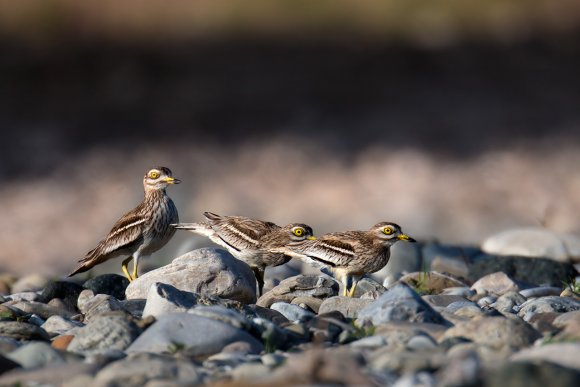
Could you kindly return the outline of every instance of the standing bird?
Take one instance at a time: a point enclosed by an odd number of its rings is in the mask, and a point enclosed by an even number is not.
[[[271,249],[280,248],[291,242],[297,242],[314,239],[312,228],[306,224],[294,223],[281,227],[273,223],[239,216],[222,216],[209,212],[205,212],[206,221],[198,223],[185,223],[173,225],[178,229],[184,229],[196,234],[206,236],[213,242],[225,248],[235,257],[247,263],[252,269],[257,279],[259,296],[262,296],[265,268],[269,266],[278,266],[288,262],[291,258],[282,252],[272,252]]]
[[[402,232],[401,228],[396,224],[388,222],[380,222],[367,231],[351,231],[330,233],[322,236],[315,240],[288,244],[285,248],[280,250],[293,257],[297,257],[317,266],[322,265],[328,267],[343,284],[343,295],[353,297],[359,280],[367,273],[375,272],[383,268],[388,262],[390,255],[390,247],[398,241],[416,242],[415,240]],[[352,280],[352,288],[348,289],[349,280]]]
[[[93,250],[89,251],[83,259],[79,260],[80,264],[69,276],[84,272],[101,263],[119,256],[127,256],[122,263],[122,271],[131,282],[138,277],[138,264],[140,258],[147,257],[164,246],[176,232],[170,225],[179,221],[177,210],[173,202],[166,193],[166,187],[171,184],[180,184],[180,180],[172,177],[172,171],[165,167],[157,167],[148,171],[143,180],[144,190],[144,200],[135,208],[126,214],[117,221],[109,233]],[[134,259],[133,271],[129,274],[128,263]]]

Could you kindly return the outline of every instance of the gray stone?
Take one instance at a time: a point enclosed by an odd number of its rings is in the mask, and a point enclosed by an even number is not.
[[[124,359],[112,363],[102,369],[96,376],[94,380],[94,385],[98,387],[104,386],[115,387],[127,386],[128,387],[140,387],[150,381],[164,381],[174,383],[178,385],[195,385],[203,383],[207,373],[199,367],[196,367],[191,361],[184,359],[177,359],[170,357],[155,354],[139,353],[135,353],[128,356]]]
[[[11,300],[16,302],[23,301],[29,301],[27,302],[37,301],[40,297],[38,293],[36,292],[20,292],[18,293],[13,293],[6,297],[10,299]]]
[[[460,348],[457,350],[447,352],[448,362],[441,369],[437,371],[436,376],[438,380],[438,385],[445,386],[475,386],[479,385],[480,374],[483,372],[482,367],[482,363],[477,352],[469,348]]]
[[[500,296],[508,292],[517,292],[520,290],[516,282],[509,278],[505,273],[501,272],[497,272],[486,275],[478,280],[472,285],[471,289],[477,292],[477,294],[486,295],[491,294],[489,295]]]
[[[220,352],[226,345],[238,341],[243,341],[251,344],[254,353],[259,353],[263,348],[261,343],[248,333],[227,323],[209,318],[194,315],[187,313],[171,313],[162,316],[151,326],[128,348],[126,352],[140,352],[167,353],[179,349],[191,356],[208,356]]]
[[[198,297],[193,293],[179,290],[173,286],[157,282],[152,284],[147,296],[147,300],[143,312],[143,316],[157,316],[169,313],[178,312],[184,312],[191,308],[197,304]]]
[[[284,302],[276,302],[270,306],[270,308],[279,312],[290,321],[295,322],[304,322],[309,320],[316,316],[314,313],[303,308],[297,305],[291,304]]]
[[[67,319],[58,315],[54,315],[49,317],[41,327],[52,337],[59,335],[65,334],[72,329],[76,327],[81,327],[84,325],[77,321]]]
[[[423,267],[418,268],[418,271],[426,270],[449,274],[454,277],[459,278],[466,278],[468,274],[468,258],[477,252],[477,250],[471,247],[461,246],[456,246],[444,245],[436,243],[430,243],[432,244],[425,245],[422,250],[423,262]]]
[[[141,334],[141,330],[132,319],[122,312],[110,312],[96,317],[84,327],[79,329],[67,348],[68,351],[87,355],[98,355],[102,354],[106,355],[112,351],[116,353],[124,350]]]
[[[508,319],[504,317],[479,317],[463,322],[457,323],[455,326],[448,329],[443,336],[443,339],[454,337],[461,337],[469,339],[479,344],[497,349],[505,348],[512,351],[530,346],[534,341],[541,337],[539,333],[523,321],[519,320]]]
[[[555,343],[544,345],[538,347],[526,348],[512,355],[510,360],[515,361],[548,361],[564,367],[572,368],[580,371],[580,349],[580,342],[571,342],[567,343]]]
[[[12,307],[17,308],[26,313],[31,314],[35,314],[39,316],[45,320],[52,316],[58,315],[69,318],[76,314],[65,309],[54,307],[43,303],[32,301],[21,301],[12,305]]]
[[[409,339],[407,343],[407,347],[409,350],[416,351],[430,350],[436,348],[437,344],[430,336],[426,335],[416,335]]]
[[[526,298],[552,296],[559,296],[562,290],[561,287],[547,286],[540,287],[536,287],[532,288],[524,289],[519,292],[522,296]]]
[[[6,357],[18,363],[24,368],[30,369],[33,368],[39,368],[47,366],[51,366],[64,363],[66,362],[64,356],[58,351],[52,348],[48,343],[42,342],[32,342],[20,347],[11,353],[6,355]]]
[[[314,313],[318,313],[321,305],[324,300],[318,298],[306,296],[301,296],[303,297],[298,297],[294,298],[291,302],[291,304],[297,305],[306,309],[313,311]]]
[[[531,257],[543,257],[552,259],[563,262],[570,262],[576,257],[580,257],[580,238],[569,234],[558,233],[542,227],[529,227],[506,230],[491,236],[486,239],[482,245],[482,250],[488,254],[501,255]]]
[[[319,313],[328,313],[334,311],[340,312],[344,316],[350,318],[356,318],[361,310],[373,302],[375,300],[369,299],[354,298],[339,296],[336,296],[325,299],[322,303],[319,310]]]
[[[62,364],[53,364],[49,367],[46,367],[33,370],[27,369],[15,369],[0,376],[0,386],[63,386],[73,378],[82,375],[91,375],[102,365],[92,364],[76,361]],[[92,384],[84,384],[84,386],[91,385]]]
[[[45,330],[35,325],[23,322],[13,321],[0,321],[0,336],[4,336],[12,338],[19,340],[38,340],[49,341],[50,339],[49,335]]]
[[[146,298],[151,286],[157,282],[169,284],[180,290],[207,295],[213,295],[222,298],[236,300],[247,304],[256,302],[256,282],[254,274],[248,265],[234,257],[225,250],[209,248],[195,250],[174,259],[170,264],[148,272],[129,284],[126,290],[127,299]]]
[[[272,369],[264,364],[258,363],[246,363],[238,366],[232,370],[231,375],[232,380],[244,383],[244,385],[248,385],[254,382],[254,383],[259,382],[266,379],[271,375]]]
[[[437,383],[434,377],[429,373],[424,371],[416,373],[403,375],[402,377],[397,380],[393,387],[436,387]]]
[[[358,283],[353,297],[360,297],[369,292],[381,294],[385,292],[386,288],[378,282],[371,278],[363,277]]]
[[[494,296],[486,296],[481,298],[477,301],[477,305],[478,305],[482,308],[491,308],[491,304],[492,305],[497,301],[498,297]]]
[[[109,295],[119,300],[125,300],[125,291],[129,283],[128,279],[124,276],[110,273],[108,274],[99,275],[86,281],[83,285],[84,288],[92,290],[96,294],[104,294]]]
[[[472,290],[468,287],[452,287],[444,289],[441,295],[452,295],[461,296],[465,298],[468,298],[476,294],[475,291]]]
[[[19,364],[9,359],[2,355],[0,355],[0,375],[17,368],[21,368]],[[0,380],[2,379],[0,376]]]
[[[549,296],[540,298],[528,300],[515,309],[520,317],[526,321],[530,320],[534,314],[541,313],[548,313],[550,312],[563,313],[580,310],[580,300],[568,297]]]
[[[433,271],[427,272],[415,272],[407,274],[400,278],[400,282],[404,282],[421,294],[440,294],[444,289],[452,287],[463,287],[467,285],[459,280],[448,275]]]
[[[363,338],[350,342],[349,346],[356,348],[378,348],[387,345],[387,339],[380,335],[374,335],[370,336],[364,337]]]
[[[38,274],[30,274],[20,278],[12,285],[11,290],[13,293],[32,292],[36,292],[43,289],[49,281],[48,277]]]
[[[123,309],[134,317],[140,320],[143,316],[143,312],[146,304],[146,299],[132,299],[130,300],[124,300],[120,301],[120,304]]]
[[[384,287],[391,285],[395,282],[405,273],[418,271],[422,269],[422,258],[421,249],[422,247],[420,243],[399,243],[391,246],[391,256],[386,266],[378,272],[371,275],[377,279],[383,278],[382,283]]]
[[[21,345],[20,342],[13,338],[4,336],[0,336],[0,355],[4,355],[13,351],[16,349]]]
[[[436,312],[415,292],[405,284],[397,284],[390,289],[379,298],[361,310],[356,321],[358,326],[365,326],[370,324],[377,325],[394,321],[427,322],[442,324],[446,323],[440,314]]]
[[[93,291],[87,289],[81,292],[78,299],[78,309],[84,316],[84,321],[89,322],[96,318],[101,314],[114,311],[122,311],[123,307],[118,300],[111,296],[103,294],[94,295]]]
[[[263,307],[269,307],[275,302],[284,302],[291,303],[294,298],[299,297],[312,297],[324,299],[338,294],[339,285],[335,280],[327,276],[307,275],[298,275],[300,276],[291,277],[284,280],[277,286],[264,294],[260,298],[256,304]]]
[[[465,302],[469,301],[464,297],[459,295],[435,294],[437,295],[425,295],[421,297],[433,307],[445,307],[452,303],[459,302]]]
[[[387,346],[376,350],[366,356],[368,360],[369,366],[373,369],[388,369],[403,374],[411,374],[428,369],[438,369],[444,364],[446,360],[441,350],[417,351],[395,351],[390,347]]]
[[[502,313],[514,313],[514,307],[518,306],[524,303],[526,299],[522,294],[515,292],[507,292],[501,296],[493,303],[490,306],[498,311]]]
[[[236,310],[230,309],[223,305],[198,305],[188,311],[187,313],[202,317],[209,318],[214,320],[223,322],[232,326],[233,327],[245,330],[251,330],[253,327],[250,321]]]

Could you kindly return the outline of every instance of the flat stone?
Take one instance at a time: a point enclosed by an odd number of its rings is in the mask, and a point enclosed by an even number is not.
[[[169,313],[180,312],[184,312],[196,305],[199,298],[194,294],[190,292],[180,290],[171,285],[169,285],[157,282],[152,284],[150,289],[147,295],[147,299],[143,313],[144,316],[158,316]]]
[[[467,285],[459,280],[448,275],[447,275],[433,271],[428,272],[415,272],[404,275],[400,280],[416,290],[418,293],[425,294],[438,294],[442,293],[444,289],[452,287],[464,287]]]
[[[34,314],[39,316],[45,320],[52,316],[63,316],[67,318],[71,317],[76,314],[67,310],[48,305],[40,302],[30,301],[21,301],[12,305],[12,307],[17,308],[24,312],[28,314]]]
[[[433,307],[445,307],[452,303],[457,302],[466,302],[468,301],[465,297],[457,295],[434,294],[436,295],[425,295],[421,297]]]
[[[502,313],[514,313],[514,307],[519,306],[526,301],[525,297],[519,293],[515,292],[507,292],[502,295],[493,303],[490,306]]]
[[[524,361],[513,361],[504,365],[495,372],[484,374],[484,386],[520,387],[543,386],[576,387],[580,378],[580,371],[555,364],[550,361],[539,362],[537,361],[530,362]]]
[[[1,375],[11,370],[22,367],[19,364],[11,360],[0,354],[0,375]],[[1,376],[0,379],[1,381]]]
[[[339,285],[335,280],[327,276],[307,275],[298,275],[300,276],[291,277],[284,280],[277,286],[264,294],[260,298],[256,304],[263,307],[269,307],[275,302],[284,302],[291,303],[294,298],[299,297],[312,297],[324,299],[338,294]]]
[[[68,347],[68,351],[87,355],[102,354],[106,354],[112,351],[124,351],[141,334],[142,330],[138,327],[134,321],[123,312],[109,312],[96,317],[84,327],[79,329]]]
[[[482,250],[488,254],[501,255],[531,257],[543,257],[562,262],[569,262],[574,260],[574,257],[580,257],[580,238],[570,234],[557,233],[542,227],[528,227],[524,228],[510,229],[488,237],[482,244]]]
[[[443,336],[443,339],[454,337],[461,337],[469,339],[476,343],[497,349],[506,348],[513,351],[530,346],[536,340],[542,336],[539,333],[523,321],[519,320],[508,319],[504,317],[479,317],[463,322],[461,322],[448,329]]]
[[[40,297],[38,293],[36,292],[20,292],[16,293],[13,293],[6,297],[11,300],[16,302],[25,301],[37,301]]]
[[[489,274],[481,278],[472,285],[471,289],[475,291],[478,294],[486,295],[490,294],[496,296],[500,296],[506,293],[511,292],[517,292],[520,290],[518,284],[510,278],[505,273],[501,272],[497,272],[495,273]]]
[[[39,297],[39,301],[45,304],[54,299],[58,299],[62,300],[68,309],[72,312],[76,307],[78,298],[80,294],[84,289],[82,286],[73,282],[63,281],[49,281],[43,289]]]
[[[421,251],[422,247],[421,243],[397,243],[391,247],[391,256],[386,266],[378,272],[373,274],[375,277],[384,279],[382,283],[385,287],[389,286],[396,282],[404,273],[414,272],[422,269],[422,264],[423,260]]]
[[[408,285],[400,283],[394,286],[376,300],[361,310],[358,315],[356,322],[358,326],[374,325],[378,325],[395,321],[426,322],[441,324],[446,324],[446,322],[440,314],[436,312],[414,291]]]
[[[13,284],[11,289],[13,293],[32,292],[36,292],[43,289],[49,281],[47,277],[39,274],[30,274],[20,278]]]
[[[414,271],[428,270],[451,275],[452,277],[461,279],[467,277],[469,272],[468,265],[468,257],[474,254],[477,250],[473,248],[465,246],[457,246],[445,245],[437,243],[431,243],[424,246],[422,250],[423,262],[423,266]]]
[[[291,304],[298,305],[304,308],[306,308],[314,312],[314,313],[318,313],[321,305],[324,300],[323,300],[319,298],[304,296],[302,297],[298,297],[294,298],[291,302]]]
[[[369,292],[374,293],[382,294],[387,290],[383,285],[371,278],[367,277],[363,277],[358,283],[353,297],[360,297]]]
[[[244,341],[251,344],[254,353],[259,353],[263,348],[262,344],[247,332],[224,322],[205,317],[198,316],[187,313],[171,313],[162,316],[140,336],[135,341],[127,350],[128,353],[137,352],[167,353],[177,346],[181,350],[185,351],[190,356],[208,356],[222,351],[225,346],[236,341]]]
[[[63,386],[73,378],[84,374],[91,375],[102,365],[97,364],[93,364],[77,361],[60,364],[54,364],[50,367],[46,367],[33,370],[27,369],[15,369],[0,376],[0,385],[5,386]]]
[[[70,320],[58,315],[53,315],[46,320],[41,326],[51,337],[58,335],[64,334],[72,329],[76,327],[81,327],[84,325],[81,323],[76,321]]]
[[[549,296],[547,297],[537,298],[528,300],[519,306],[517,309],[518,316],[527,321],[536,313],[547,313],[552,312],[559,313],[563,313],[580,310],[580,300],[568,297]]]
[[[19,340],[36,340],[49,341],[50,338],[47,332],[43,329],[35,325],[23,322],[11,321],[2,321],[0,324],[0,336],[4,336],[13,338]]]
[[[5,357],[9,358],[19,364],[24,368],[30,369],[31,368],[38,368],[66,363],[64,356],[58,351],[52,348],[50,344],[43,342],[32,342],[20,347]]]
[[[58,350],[65,351],[67,350],[70,343],[74,338],[76,336],[70,335],[63,335],[56,337],[52,340],[51,345],[54,348]]]
[[[512,355],[510,359],[513,361],[548,361],[559,365],[565,367],[571,368],[580,371],[580,358],[578,355],[580,352],[580,342],[569,342],[567,343],[556,343],[544,345],[538,347],[526,348]]]
[[[562,290],[561,287],[547,286],[543,286],[539,287],[535,287],[521,290],[519,293],[526,298],[552,296],[559,296]]]
[[[190,361],[186,359],[176,359],[172,357],[155,354],[141,353],[132,353],[124,359],[112,363],[100,370],[94,380],[94,385],[99,386],[115,386],[140,387],[151,381],[160,381],[171,382],[171,385],[197,385],[203,383],[207,373],[201,368],[196,366]]]
[[[212,248],[205,248],[195,250],[174,259],[170,264],[148,272],[129,284],[126,290],[126,299],[146,298],[151,286],[157,282],[168,284],[184,291],[201,294],[217,296],[221,298],[235,300],[248,304],[256,302],[256,282],[254,274],[248,265],[234,257],[225,250]]]
[[[319,313],[326,313],[334,311],[337,311],[341,313],[346,317],[351,318],[356,318],[361,310],[373,302],[375,300],[369,299],[354,298],[339,296],[335,296],[326,299],[322,303],[319,310]]]
[[[289,321],[296,322],[304,322],[309,320],[316,316],[314,313],[303,308],[297,305],[291,304],[284,302],[276,302],[270,306],[270,308],[279,312],[286,317]]]
[[[84,288],[92,290],[96,294],[104,294],[109,295],[119,300],[125,300],[125,291],[129,283],[128,279],[124,276],[117,274],[111,273],[107,274],[99,275],[86,281],[83,285]]]

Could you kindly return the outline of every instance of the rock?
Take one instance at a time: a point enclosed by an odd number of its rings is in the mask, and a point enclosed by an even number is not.
[[[341,313],[346,317],[351,318],[356,318],[361,310],[373,302],[375,300],[368,299],[354,298],[338,296],[334,296],[326,299],[322,303],[319,310],[319,313],[326,313],[334,311],[337,311]]]
[[[386,291],[385,287],[376,281],[371,278],[363,277],[358,283],[353,297],[360,297],[369,292],[375,293],[382,294]]]
[[[11,289],[14,283],[15,283],[17,279],[14,275],[7,273],[0,273],[0,295],[7,295],[11,293]]]
[[[283,316],[280,312],[267,308],[262,307],[255,305],[251,305],[247,307],[258,317],[272,322],[277,325],[284,324],[289,322],[287,318]]]
[[[414,351],[432,350],[437,347],[437,343],[428,335],[416,335],[411,338],[407,343],[407,349]]]
[[[454,351],[449,351],[447,354],[448,359],[447,364],[437,371],[436,376],[440,385],[445,386],[476,386],[481,385],[480,376],[483,373],[481,361],[476,351],[468,348],[461,348]]]
[[[99,275],[86,281],[83,285],[84,288],[92,290],[94,294],[104,294],[109,295],[119,300],[125,300],[125,291],[129,283],[128,279],[124,276],[116,274],[102,274],[104,275]]]
[[[378,272],[373,274],[376,278],[384,278],[382,285],[386,287],[391,285],[395,282],[405,273],[418,271],[422,269],[422,255],[421,251],[422,245],[419,243],[414,243],[410,244],[406,243],[398,243],[391,247],[391,256],[386,266]]]
[[[301,270],[302,263],[297,260],[292,260],[286,264],[273,267],[268,267],[266,270],[264,289],[264,293],[279,285],[281,281],[287,278],[298,275],[304,274]]]
[[[247,363],[239,365],[232,370],[231,375],[232,380],[243,383],[241,385],[250,385],[250,383],[258,383],[263,380],[267,379],[270,375],[273,370],[269,367],[260,363]]]
[[[171,285],[155,282],[151,287],[147,295],[147,299],[143,313],[144,316],[159,316],[167,313],[180,312],[184,312],[196,305],[199,298],[193,293],[180,290]]]
[[[35,325],[23,322],[11,321],[0,322],[0,336],[4,336],[13,338],[19,340],[36,340],[49,341],[50,338],[47,332],[43,329]]]
[[[370,336],[367,336],[351,342],[348,345],[354,348],[378,348],[387,345],[387,341],[385,337],[378,335],[374,335]]]
[[[569,343],[556,343],[544,345],[538,347],[526,348],[512,355],[510,359],[513,361],[528,361],[532,362],[547,361],[557,364],[563,367],[573,368],[580,372],[580,358],[578,355],[580,352],[580,342],[571,342]]]
[[[141,319],[143,316],[143,312],[146,305],[146,299],[133,299],[131,300],[124,300],[119,302],[123,310],[127,312],[137,319]]]
[[[31,274],[20,278],[13,284],[11,289],[13,293],[32,292],[38,291],[44,288],[49,281],[46,277],[39,274]]]
[[[476,291],[477,294],[486,295],[490,294],[496,296],[500,296],[508,292],[517,292],[520,290],[517,284],[503,272],[497,272],[495,273],[489,274],[481,278],[474,283],[471,288],[472,290]]]
[[[50,344],[43,342],[32,342],[22,346],[6,356],[8,358],[19,364],[24,368],[30,369],[31,368],[39,368],[49,366],[53,366],[58,364],[62,364],[66,362],[64,356],[59,352],[51,347]]]
[[[371,369],[388,369],[399,373],[410,374],[428,369],[437,369],[444,365],[446,360],[443,354],[442,350],[421,351],[417,352],[413,351],[394,351],[389,347],[384,347],[378,349],[367,355],[368,362]]]
[[[561,287],[541,286],[543,287],[535,287],[521,290],[519,293],[526,298],[552,296],[556,296],[560,295],[561,291]]]
[[[557,315],[557,316],[553,321],[553,326],[562,330],[553,337],[554,341],[580,341],[580,311],[575,311]]]
[[[404,282],[419,293],[422,294],[440,294],[444,289],[452,287],[465,287],[466,284],[450,276],[433,271],[429,272],[415,272],[407,274],[400,278],[400,282]]]
[[[541,337],[539,333],[527,324],[519,320],[514,320],[503,317],[479,317],[463,322],[461,322],[448,329],[443,336],[443,339],[454,337],[463,337],[482,345],[488,346],[495,349],[499,349],[506,348],[510,350],[517,350],[529,346],[537,339]]]
[[[485,374],[484,386],[489,387],[495,386],[516,387],[543,387],[547,386],[570,387],[576,387],[580,378],[580,371],[568,368],[549,362],[541,362],[543,363],[515,361],[508,363],[495,372]]]
[[[94,385],[99,386],[115,386],[140,387],[144,385],[149,381],[166,382],[162,385],[198,385],[204,382],[206,374],[204,370],[196,366],[187,359],[176,359],[168,356],[164,356],[156,354],[140,353],[133,353],[126,358],[110,364],[99,371],[94,380]]]
[[[203,305],[199,305],[187,312],[196,316],[205,317],[214,320],[223,322],[234,327],[249,331],[253,329],[251,322],[242,314],[234,310],[222,305],[213,305],[207,306]]]
[[[434,307],[446,307],[450,304],[456,302],[466,302],[468,301],[465,297],[458,295],[434,294],[436,295],[425,295],[421,297],[429,304]]]
[[[461,296],[465,298],[468,298],[473,296],[477,293],[468,287],[449,287],[451,288],[447,288],[442,291],[441,295],[452,295]]]
[[[21,367],[19,364],[9,359],[2,355],[0,355],[0,376],[8,371]]]
[[[307,322],[305,324],[312,336],[312,341],[316,343],[329,342],[336,342],[340,334],[345,330],[353,331],[352,326],[346,322],[343,315],[340,312],[334,311],[328,313],[320,314]]]
[[[192,251],[175,259],[169,264],[146,273],[131,283],[126,290],[126,299],[145,298],[154,283],[159,282],[171,285],[181,290],[191,292],[217,296],[221,298],[236,300],[246,304],[254,303],[256,299],[256,281],[253,273],[247,264],[235,258],[225,250],[210,248],[204,248]]]
[[[63,316],[67,318],[71,317],[76,314],[67,310],[51,306],[40,302],[21,301],[12,305],[13,308],[16,308],[28,314],[34,314],[39,316],[45,320],[52,316]]]
[[[580,301],[573,298],[553,296],[539,298],[528,300],[516,308],[519,317],[526,321],[528,321],[535,313],[548,313],[550,312],[563,313],[580,310]]]
[[[426,322],[430,322],[438,324],[444,324],[446,323],[440,314],[436,312],[415,292],[407,284],[397,284],[390,289],[380,297],[364,308],[360,311],[356,322],[358,326],[377,325],[395,321]]]
[[[17,319],[18,318],[22,318],[26,317],[26,314],[21,310],[8,305],[9,304],[2,304],[4,305],[0,305],[0,321],[13,321]]]
[[[4,355],[11,352],[20,346],[20,342],[10,337],[0,336],[0,354]]]
[[[494,303],[489,305],[496,310],[501,313],[515,313],[514,307],[519,306],[526,301],[525,297],[519,293],[515,292],[507,292],[499,297]]]
[[[287,303],[283,302],[276,302],[270,306],[270,308],[279,312],[290,321],[295,322],[304,322],[309,320],[313,318],[315,314],[297,305]]]
[[[435,387],[437,384],[435,379],[430,373],[426,372],[417,372],[419,373],[406,374],[397,380],[393,387]]]
[[[409,341],[413,338],[419,336],[427,336],[435,340],[441,338],[447,327],[437,324],[401,322],[395,322],[390,324],[384,324],[376,327],[374,334],[385,338],[387,342],[387,347],[393,350],[399,351],[406,350]]]
[[[563,262],[578,261],[573,257],[580,257],[580,239],[572,235],[559,233],[540,227],[527,227],[507,230],[491,236],[486,239],[482,245],[482,250],[489,254],[504,256],[541,257],[549,258],[558,261]]]
[[[361,369],[364,363],[363,359],[360,355],[353,353],[346,348],[338,348],[325,350],[319,349],[312,349],[301,353],[293,354],[289,354],[287,361],[281,366],[274,370],[265,384],[270,386],[277,385],[352,385],[359,386],[373,385]]]
[[[324,300],[318,298],[306,296],[302,296],[304,297],[298,297],[294,298],[291,302],[291,304],[297,305],[309,310],[313,311],[314,313],[318,313],[319,310],[321,305]]]
[[[469,270],[468,265],[469,257],[475,254],[478,250],[474,248],[465,246],[456,246],[444,245],[437,243],[432,243],[424,246],[422,250],[423,262],[423,266],[419,267],[417,271],[425,270],[434,271],[441,273],[445,273],[455,278],[463,279],[467,278]]]
[[[558,329],[552,323],[559,314],[557,313],[537,313],[532,316],[527,322],[535,329],[539,332],[543,334],[544,336],[549,335],[550,337],[557,333]]]
[[[484,311],[476,304],[472,302],[468,301],[458,301],[450,304],[445,308],[443,315],[445,317],[453,322],[464,321],[466,317],[468,319],[484,315]],[[464,318],[458,320],[452,317]]]
[[[35,301],[39,299],[39,294],[36,292],[21,292],[17,293],[14,293],[8,296],[9,299],[16,302],[24,301],[28,301],[30,302]]]
[[[561,286],[561,280],[576,277],[576,271],[573,265],[569,263],[558,262],[545,258],[532,258],[512,256],[499,256],[489,255],[482,253],[471,258],[469,265],[469,273],[468,280],[474,282],[486,275],[497,272],[502,272],[509,276],[513,280],[529,284],[542,285]]]
[[[15,369],[0,376],[0,386],[63,386],[73,378],[86,374],[93,374],[100,365],[75,361],[62,364],[54,364],[50,367],[46,367],[34,370],[22,369]],[[86,386],[93,384],[84,384]]]
[[[67,350],[70,343],[74,338],[76,336],[70,335],[62,335],[55,338],[54,338],[51,344],[52,347],[58,350],[66,351]]]
[[[328,276],[304,275],[291,277],[284,280],[276,287],[267,292],[258,300],[257,305],[264,307],[269,307],[275,302],[284,302],[291,303],[294,298],[308,296],[323,299],[337,295],[339,287],[338,283]]]
[[[84,325],[76,321],[70,320],[58,315],[54,315],[49,317],[41,327],[52,337],[58,335],[64,334],[70,330],[76,327],[81,327]]]
[[[80,294],[84,289],[82,286],[72,282],[62,281],[51,281],[47,283],[39,297],[39,302],[46,303],[54,299],[58,299],[62,300],[70,311],[74,311],[76,308],[78,298]]]
[[[141,330],[132,319],[123,312],[110,312],[97,316],[83,328],[79,329],[74,338],[68,347],[68,351],[78,353],[85,355],[102,354],[106,354],[112,351],[123,351],[141,334]]]
[[[87,289],[80,293],[78,300],[78,308],[84,316],[84,321],[89,322],[104,313],[115,311],[122,311],[123,307],[118,300],[111,296],[103,294],[94,295],[92,291]]]
[[[128,348],[126,352],[141,352],[166,353],[175,350],[183,351],[190,356],[208,356],[220,352],[226,345],[238,341],[244,341],[251,344],[254,353],[259,353],[263,348],[262,344],[248,333],[227,323],[208,318],[185,313],[170,313],[162,316],[151,326]]]

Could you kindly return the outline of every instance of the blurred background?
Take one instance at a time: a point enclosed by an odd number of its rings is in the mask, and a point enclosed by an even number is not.
[[[32,271],[57,276],[65,275],[109,230],[113,223],[142,199],[142,176],[151,166],[167,165],[183,183],[168,189],[184,221],[201,221],[203,210],[256,217],[282,224],[297,221],[311,224],[317,234],[348,229],[366,229],[382,219],[399,223],[407,233],[421,240],[476,246],[489,235],[512,227],[541,225],[556,231],[580,233],[580,2],[573,0],[406,1],[402,0],[223,1],[0,0],[0,206],[0,270],[18,274]],[[208,241],[179,232],[150,265],[155,265]],[[119,273],[120,259],[110,266]]]

